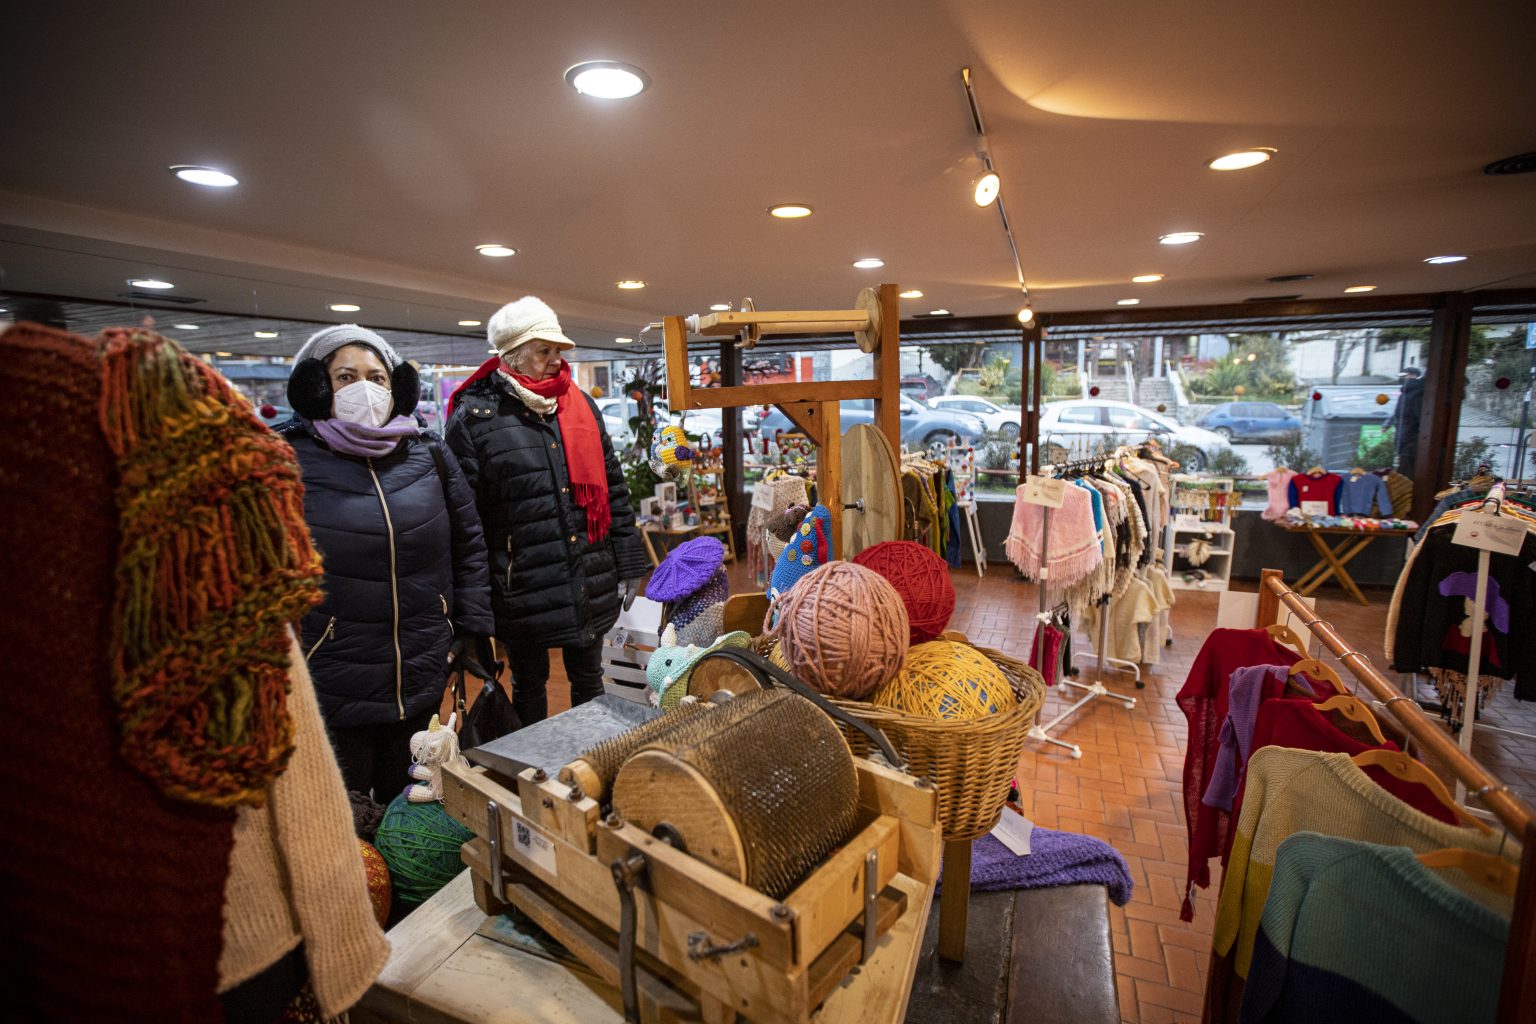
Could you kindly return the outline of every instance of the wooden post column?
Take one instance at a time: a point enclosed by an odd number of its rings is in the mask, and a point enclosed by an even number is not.
[[[1430,343],[1424,371],[1424,389],[1414,466],[1403,471],[1412,478],[1414,487],[1413,518],[1420,521],[1426,518],[1435,505],[1434,494],[1451,480],[1469,351],[1472,304],[1468,296],[1460,292],[1438,296],[1432,322]]]

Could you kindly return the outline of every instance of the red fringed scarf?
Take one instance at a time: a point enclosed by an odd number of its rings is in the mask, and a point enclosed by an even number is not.
[[[608,499],[608,483],[601,435],[595,415],[579,388],[573,388],[570,367],[562,358],[559,374],[539,382],[523,374],[508,371],[518,384],[540,397],[557,399],[557,420],[565,447],[568,472],[575,501],[586,513],[588,540],[596,543],[608,535],[611,522],[611,510]],[[448,412],[451,417],[454,402],[462,391],[471,384],[496,372],[503,363],[498,356],[485,362],[451,395]]]

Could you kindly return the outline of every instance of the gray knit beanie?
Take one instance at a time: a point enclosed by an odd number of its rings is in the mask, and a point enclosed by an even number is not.
[[[342,324],[321,329],[308,339],[295,356],[295,363],[311,358],[323,361],[339,348],[356,343],[365,345],[373,349],[392,371],[402,362],[401,357],[379,334],[355,324]]]

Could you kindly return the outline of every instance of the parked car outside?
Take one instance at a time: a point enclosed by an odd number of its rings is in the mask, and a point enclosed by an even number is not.
[[[1199,427],[1182,425],[1173,420],[1126,402],[1098,399],[1075,399],[1047,403],[1041,411],[1040,428],[1041,443],[1052,459],[1091,455],[1095,450],[1113,443],[1135,445],[1153,437],[1165,446],[1184,444],[1199,450],[1201,455],[1190,468],[1196,471],[1204,469],[1207,450],[1230,448],[1228,440],[1219,434]]]
[[[1021,428],[1021,414],[1019,410],[1009,410],[979,396],[967,395],[941,395],[928,400],[927,404],[932,408],[942,410],[956,410],[977,415],[984,421],[989,432],[998,433],[1007,438],[1017,437]]]
[[[901,393],[920,401],[926,401],[931,397],[939,394],[942,386],[930,374],[904,376],[900,379],[899,388]]]
[[[900,399],[901,440],[904,444],[923,447],[936,442],[948,443],[951,439],[962,444],[974,444],[987,432],[986,424],[980,417],[960,411],[932,409],[903,395]],[[873,400],[861,399],[840,402],[840,421],[843,432],[853,425],[873,423]],[[777,433],[798,433],[798,428],[780,411],[774,408],[764,416],[758,428],[770,439]]]
[[[1299,431],[1302,426],[1301,419],[1273,402],[1238,401],[1219,404],[1200,420],[1199,425],[1221,435],[1231,441],[1267,441],[1280,440]]]

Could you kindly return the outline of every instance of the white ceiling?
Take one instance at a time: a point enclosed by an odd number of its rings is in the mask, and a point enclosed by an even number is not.
[[[0,289],[110,299],[135,275],[165,276],[208,310],[339,321],[328,302],[357,301],[362,323],[447,333],[527,291],[546,297],[585,343],[608,341],[666,313],[697,312],[750,294],[761,308],[846,308],[861,286],[889,280],[926,292],[905,314],[942,306],[964,316],[1016,312],[1020,296],[996,212],[971,205],[968,184],[980,166],[958,69],[971,65],[1037,310],[1105,309],[1130,296],[1149,306],[1225,303],[1268,294],[1338,297],[1348,284],[1378,284],[1379,294],[1536,285],[1536,175],[1495,178],[1481,173],[1486,162],[1536,148],[1536,76],[1529,71],[1536,5],[1522,0],[1451,4],[1426,0],[1296,0],[1287,4],[1002,0],[735,3],[281,0],[239,5],[171,0],[134,4],[26,0],[9,6],[0,163]],[[648,71],[652,87],[629,102],[580,97],[562,81],[567,66],[594,57],[628,61]],[[204,190],[173,179],[167,164],[215,164],[242,179],[235,190]],[[1251,145],[1279,149],[1270,165],[1224,175],[1203,168],[1210,156]],[[794,199],[816,207],[807,221],[774,221],[765,207]],[[1195,246],[1160,247],[1156,235],[1179,228],[1207,233]],[[517,257],[492,261],[472,251],[487,240],[518,246]],[[1472,257],[1454,266],[1426,267],[1424,257],[1450,252]],[[887,260],[883,271],[855,271],[849,263],[868,254]],[[1315,272],[1304,284],[1265,284],[1267,275]],[[614,282],[634,276],[651,287],[621,293]],[[1157,286],[1128,283],[1146,271],[1168,275]]]

